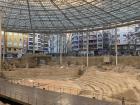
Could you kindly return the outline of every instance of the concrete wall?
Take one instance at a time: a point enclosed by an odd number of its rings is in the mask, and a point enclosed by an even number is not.
[[[41,68],[36,68],[28,70],[29,69],[21,69],[13,71],[3,71],[3,75],[8,78],[14,78],[18,79],[27,78],[45,78],[51,76],[61,76],[65,77],[64,76],[68,77],[73,76],[78,76],[79,74],[79,68],[76,68],[72,70],[68,68],[62,68],[58,67],[60,68],[45,68],[47,69]]]
[[[118,59],[118,64],[125,65],[139,66],[140,64],[140,56],[119,56]],[[86,64],[86,57],[63,57],[63,63],[71,62],[69,63],[73,64],[77,64],[75,65],[82,64]],[[98,56],[100,57],[89,57],[89,66],[98,65],[104,64],[103,61],[104,61],[104,57],[102,56]],[[109,57],[111,58],[112,64],[115,64],[115,57],[113,56]],[[58,59],[60,58],[53,58],[53,61],[60,61]]]

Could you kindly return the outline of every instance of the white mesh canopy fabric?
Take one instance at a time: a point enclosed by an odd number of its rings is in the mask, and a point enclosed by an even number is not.
[[[109,26],[113,24],[118,24],[123,23],[140,20],[140,0],[0,0],[0,8],[2,12],[2,28],[7,31],[26,32],[37,32],[50,33],[63,32],[80,30],[87,29],[93,29],[99,27],[104,27]]]

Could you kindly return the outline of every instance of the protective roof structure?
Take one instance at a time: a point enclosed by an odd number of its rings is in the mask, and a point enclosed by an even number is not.
[[[103,28],[110,27],[116,25],[125,24],[131,22],[139,22],[140,20],[140,0],[0,0],[0,8],[2,11],[2,18],[3,16],[2,24],[2,28],[7,31],[24,32],[35,32],[46,33],[67,32],[78,31],[82,30]]]

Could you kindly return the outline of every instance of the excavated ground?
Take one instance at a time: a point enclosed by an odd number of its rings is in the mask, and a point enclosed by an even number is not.
[[[15,82],[22,85],[25,85],[43,89],[52,91],[61,92],[78,95],[93,98],[100,99],[98,100],[116,101],[121,103],[122,98],[124,97],[125,101],[128,103],[139,105],[140,103],[140,74],[139,76],[140,69],[137,69],[133,67],[127,67],[119,65],[118,67],[112,66],[97,66],[89,67],[88,69],[83,75],[79,76],[78,71],[76,72],[72,72],[72,74],[71,75],[69,71],[74,71],[74,69],[78,70],[82,68],[80,67],[74,66],[70,67],[60,66],[53,66],[53,68],[48,66],[43,66],[39,68],[38,69],[48,72],[48,69],[52,69],[50,74],[49,72],[46,77],[44,74],[43,77],[35,75],[30,78],[25,78],[14,81]],[[67,69],[67,73],[62,73]],[[75,75],[73,74],[76,73]],[[61,75],[56,75],[59,74]]]

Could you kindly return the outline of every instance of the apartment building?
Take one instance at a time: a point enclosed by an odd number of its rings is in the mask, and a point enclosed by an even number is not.
[[[138,33],[139,27],[136,25],[130,25],[132,26],[122,27],[117,29],[117,37],[118,53],[120,55],[126,55],[128,54],[135,55],[137,51],[136,50],[140,49],[138,48],[139,46],[138,44],[139,40],[138,35],[139,37],[139,31]],[[115,33],[113,30],[112,37],[112,48],[111,46],[113,55],[115,52],[115,45],[114,47],[115,43],[115,37],[114,33]]]
[[[109,40],[110,38],[110,33],[106,31],[99,31],[95,32],[89,32],[89,34],[88,39],[87,38],[87,34],[84,32],[78,33],[74,33],[73,32],[71,41],[72,43],[72,50],[74,54],[79,55],[86,55],[87,51],[87,44],[88,44],[89,55],[100,55],[109,53],[107,52],[109,48],[110,44]],[[87,43],[87,39],[88,41],[88,43]]]
[[[56,34],[50,35],[49,38],[48,42],[49,48],[48,46],[49,50],[49,53],[52,55],[59,55],[61,53],[64,55],[68,54],[68,52],[71,52],[71,44],[70,46],[71,39],[70,41],[71,37],[71,34],[67,33],[67,34],[58,35]]]
[[[6,32],[4,33],[2,30],[2,54],[6,56],[7,57],[17,57],[21,56],[27,52],[27,48],[28,44],[27,41],[28,43],[28,34],[26,33],[20,33]]]
[[[34,33],[29,33],[28,40],[28,53],[33,53],[33,43],[35,42],[35,47],[34,45],[35,51],[35,53],[48,53],[48,36],[45,34],[41,34],[37,33],[33,34]],[[34,34],[35,36],[35,41],[34,39]]]

